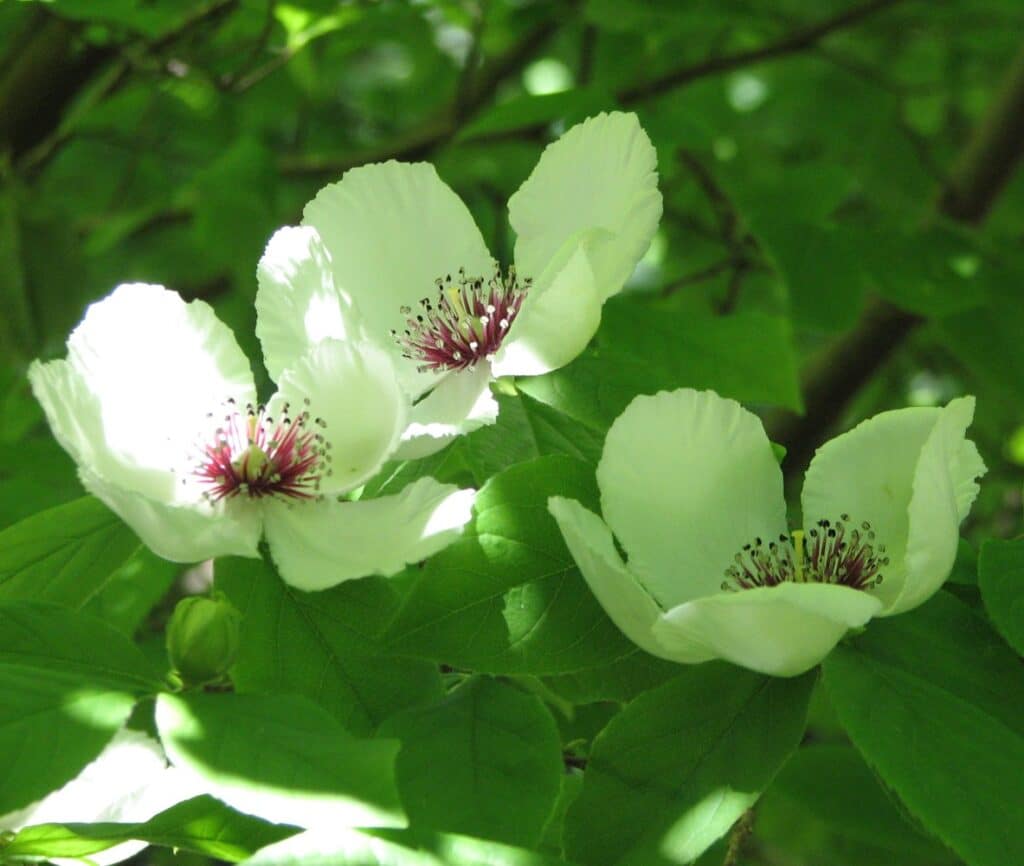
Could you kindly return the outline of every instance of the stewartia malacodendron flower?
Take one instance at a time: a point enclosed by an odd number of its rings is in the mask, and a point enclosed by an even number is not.
[[[513,267],[506,271],[497,268],[466,206],[428,164],[389,162],[352,169],[306,204],[302,226],[282,228],[270,241],[258,269],[259,334],[269,372],[275,379],[314,343],[325,336],[350,340],[366,334],[388,349],[398,369],[401,384],[415,403],[402,436],[401,457],[423,456],[447,444],[453,436],[494,421],[498,410],[488,386],[494,376],[540,374],[564,365],[581,352],[598,328],[603,302],[620,290],[648,246],[663,211],[657,182],[655,150],[633,114],[601,114],[571,128],[545,150],[533,172],[508,202],[509,219],[516,236]]]
[[[974,501],[985,466],[965,432],[973,417],[974,398],[958,398],[943,408],[911,408],[881,413],[819,448],[806,473],[802,497],[803,530],[789,532],[782,474],[760,420],[735,402],[713,393],[685,389],[636,398],[610,428],[597,474],[604,520],[574,501],[554,496],[548,504],[585,579],[613,621],[640,647],[657,656],[688,664],[721,658],[767,674],[794,676],[815,666],[851,628],[916,607],[937,591],[952,570],[961,524]],[[628,557],[624,562],[613,539],[617,539]]]
[[[177,294],[155,285],[127,284],[92,306],[68,340],[68,358],[31,365],[29,379],[57,440],[76,462],[83,485],[119,515],[156,554],[173,561],[193,562],[224,555],[256,557],[262,536],[284,580],[302,590],[317,590],[368,574],[390,574],[443,548],[458,535],[469,516],[474,492],[422,478],[393,496],[351,502],[341,497],[373,476],[397,448],[410,405],[398,383],[391,354],[369,342],[325,340],[309,347],[278,375],[278,390],[265,406],[258,404],[250,365],[231,332],[203,301],[184,302]],[[271,304],[261,315],[273,318],[275,307]],[[281,325],[263,320],[265,329]]]

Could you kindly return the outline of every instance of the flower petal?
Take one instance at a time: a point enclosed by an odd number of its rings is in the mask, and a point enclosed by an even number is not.
[[[174,562],[190,563],[227,555],[257,557],[262,521],[259,506],[242,496],[212,504],[204,500],[188,505],[170,505],[109,483],[81,467],[79,474],[84,487],[103,502],[123,520],[156,555]]]
[[[654,626],[654,632],[662,642],[682,638],[704,645],[714,656],[762,673],[778,676],[795,676],[812,668],[828,654],[849,628],[862,626],[881,608],[881,601],[864,592],[839,585],[785,582],[775,586],[723,593],[693,600],[667,611]]]
[[[599,294],[589,255],[590,242],[585,238],[571,250],[567,260],[562,264],[563,253],[552,262],[553,273],[545,273],[529,291],[504,343],[496,354],[493,365],[495,375],[539,375],[565,365],[583,351],[600,324],[603,300]]]
[[[402,435],[402,441],[394,457],[401,460],[417,459],[432,454],[448,445],[455,437],[495,422],[498,415],[498,405],[490,390],[491,372],[489,363],[481,362],[472,370],[458,370],[448,373],[430,393],[414,405],[409,415],[409,424]]]
[[[726,571],[743,545],[757,538],[772,539],[787,532],[782,475],[760,420],[733,400],[725,399],[713,392],[684,389],[635,398],[609,429],[597,474],[605,518],[629,555],[629,566],[665,609],[719,591]]]
[[[959,524],[966,515],[979,490],[975,479],[984,474],[986,469],[973,442],[966,439],[966,431],[973,418],[975,400],[971,397],[954,400],[942,410],[921,451],[914,473],[911,499],[908,511],[908,535],[906,551],[906,578],[898,596],[884,611],[884,616],[900,613],[920,605],[939,589],[949,575],[955,559],[959,538]]]
[[[177,484],[172,470],[186,477],[191,471],[200,434],[208,425],[207,414],[219,411],[224,401],[232,398],[243,405],[256,399],[250,366],[231,332],[203,301],[184,302],[175,292],[147,284],[126,284],[92,306],[68,340],[68,363],[77,376],[48,365],[49,375],[35,374],[34,382],[38,395],[50,388],[48,415],[63,426],[62,439],[76,442],[85,467],[110,482],[161,501],[176,502],[195,494],[191,488]],[[69,423],[52,405],[56,388],[66,394],[81,388],[92,394],[98,407],[98,431],[92,421],[78,432],[94,441],[86,450],[81,436],[71,434]],[[86,398],[76,396],[76,407],[85,408]]]
[[[330,256],[336,285],[350,293],[371,334],[392,346],[391,330],[405,328],[402,306],[416,307],[421,299],[436,295],[435,280],[464,268],[467,274],[490,276],[494,263],[468,209],[429,164],[388,162],[352,169],[338,182],[323,188],[305,208],[303,223],[316,228]],[[435,380],[430,374],[416,374],[416,361],[406,360],[402,366],[404,381],[420,381],[418,394]]]
[[[517,268],[525,277],[536,277],[545,271],[564,244],[595,228],[606,230],[592,254],[597,294],[602,300],[619,291],[646,250],[662,214],[662,199],[657,187],[656,152],[634,113],[601,113],[573,127],[545,150],[531,175],[509,202],[510,222],[517,235],[515,258]]]
[[[258,286],[255,303],[257,315],[256,333],[261,343],[266,368],[276,382],[285,369],[297,362],[314,344],[325,338],[353,339],[358,337],[358,319],[350,297],[334,285],[331,262],[314,228],[305,226],[280,228],[271,238],[257,268]]]
[[[945,413],[960,418],[958,442],[964,442],[963,433],[970,419],[971,410],[964,416],[965,404],[956,400],[945,409],[921,407],[879,413],[819,448],[806,473],[802,498],[805,527],[820,519],[832,519],[847,513],[855,525],[867,521],[890,562],[882,569],[883,583],[871,590],[891,612],[908,579],[909,513],[916,485],[922,488],[934,483],[924,476],[916,480],[924,450]],[[953,435],[951,430],[937,435],[946,443],[936,442],[929,450],[934,452],[922,466],[923,471],[950,474],[955,470],[958,476],[940,496],[941,501],[953,496],[953,502],[938,503],[930,542],[947,551],[951,545],[955,549],[960,507],[967,508],[973,499],[971,488],[979,459],[968,445],[955,447],[945,439]],[[918,550],[918,566],[933,572],[925,584],[935,582],[934,570],[943,564],[938,560],[926,567]],[[924,513],[923,497],[931,495],[922,493],[916,511]],[[944,430],[949,423],[956,427],[957,421],[942,421]]]
[[[397,383],[392,355],[373,344],[324,340],[309,350],[295,366],[285,371],[281,377],[278,391],[267,408],[272,417],[284,417],[286,403],[292,413],[306,411],[315,419],[330,459],[329,474],[322,477],[320,490],[324,493],[341,493],[359,485],[374,475],[397,447],[406,420],[407,398]]]
[[[697,646],[693,657],[679,658],[683,653],[667,656],[664,649],[654,635],[652,629],[662,612],[655,601],[623,562],[616,549],[611,532],[602,520],[576,501],[560,497],[550,497],[548,501],[548,509],[558,524],[568,548],[594,595],[612,621],[635,644],[649,653],[679,661],[702,661],[710,658]]]
[[[458,489],[453,485],[441,484],[430,478],[421,478],[396,495],[352,502],[329,499],[308,503],[268,502],[265,531],[271,554],[285,582],[303,591],[323,590],[347,580],[374,574],[392,575],[410,563],[424,559],[440,551],[457,538],[470,518],[475,491]]]

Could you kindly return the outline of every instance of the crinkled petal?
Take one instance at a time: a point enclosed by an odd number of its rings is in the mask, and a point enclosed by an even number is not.
[[[38,394],[50,387],[57,389],[49,397],[39,396],[52,420],[62,414],[51,405],[57,398],[83,387],[96,401],[99,429],[94,431],[92,422],[78,431],[95,440],[90,448],[82,448],[82,439],[71,431],[66,418],[56,421],[62,428],[57,437],[76,444],[83,465],[109,482],[159,501],[178,502],[195,495],[193,488],[175,483],[175,472],[182,478],[190,473],[209,414],[222,411],[224,401],[232,398],[242,405],[256,398],[250,366],[231,332],[203,301],[184,302],[177,294],[158,286],[126,283],[103,300],[90,306],[83,320],[70,336],[68,363],[75,377],[47,366],[52,375],[35,374],[34,384]],[[85,399],[78,394],[73,398],[77,407],[84,407]]]
[[[79,474],[84,487],[103,502],[123,520],[155,554],[170,561],[188,563],[229,555],[257,557],[262,523],[259,505],[244,497],[236,497],[212,503],[203,500],[187,505],[170,505],[109,483],[81,467]]]
[[[986,469],[972,441],[966,439],[966,431],[973,418],[975,400],[971,397],[954,400],[942,410],[922,449],[915,468],[908,514],[908,536],[906,550],[906,577],[899,594],[883,613],[889,615],[905,612],[921,604],[939,589],[949,575],[955,560],[959,537],[959,524],[969,510],[979,489],[976,479],[983,475]]]
[[[774,539],[787,532],[782,475],[760,420],[737,403],[711,392],[683,389],[635,398],[609,429],[597,474],[605,519],[627,552],[630,569],[666,609],[695,598],[718,592],[735,555],[757,538]]]
[[[459,370],[448,373],[435,389],[413,406],[409,416],[409,423],[402,435],[402,441],[395,455],[395,459],[417,459],[432,454],[448,445],[456,437],[496,421],[498,414],[498,405],[490,390],[491,372],[489,363],[481,362],[472,370]]]
[[[317,432],[326,451],[328,470],[321,476],[320,492],[339,493],[354,488],[374,475],[395,450],[406,422],[408,399],[396,381],[394,363],[390,354],[374,344],[324,340],[316,345],[281,376],[278,391],[267,407],[272,418],[279,419],[305,411],[309,413],[308,428]]]
[[[430,478],[421,478],[396,495],[352,502],[329,499],[308,503],[268,502],[265,531],[271,554],[285,582],[303,591],[319,591],[348,580],[370,575],[390,575],[413,563],[437,553],[457,538],[470,518],[475,491],[459,489],[453,485],[441,484]]]
[[[335,286],[330,259],[314,227],[282,227],[271,238],[257,268],[258,286],[255,303],[257,315],[256,332],[262,347],[266,369],[276,382],[285,369],[295,364],[313,345],[324,339],[358,339],[360,330],[357,313],[348,294]]]
[[[401,307],[417,307],[421,298],[433,299],[437,292],[435,281],[464,268],[467,274],[487,277],[493,272],[493,261],[468,209],[429,164],[388,162],[351,169],[340,181],[323,188],[305,208],[303,223],[316,228],[331,258],[335,285],[350,293],[371,334],[393,346],[391,330],[403,331],[406,318]],[[416,361],[402,360],[402,380],[418,394],[427,389],[437,378],[428,373],[418,373]]]
[[[493,366],[495,375],[539,375],[565,365],[581,353],[597,330],[600,323],[603,300],[600,295],[588,252],[592,246],[585,237],[572,249],[564,263],[560,254],[552,263],[552,273],[543,275],[528,293],[504,343],[496,354]]]
[[[943,410],[926,406],[884,412],[862,422],[852,430],[833,439],[818,449],[806,473],[802,497],[804,524],[809,529],[820,519],[834,520],[845,513],[855,527],[867,522],[875,534],[874,545],[886,548],[883,554],[890,562],[881,569],[882,583],[871,590],[888,609],[901,593],[907,578],[907,548],[910,508],[916,470],[924,447],[935,427]]]
[[[675,647],[677,651],[669,655],[651,630],[663,611],[623,562],[616,549],[611,532],[603,521],[576,501],[560,497],[550,497],[547,508],[558,524],[568,548],[594,595],[612,621],[635,644],[649,653],[679,661],[702,661],[710,658],[701,646],[693,646],[689,655],[683,647]]]
[[[656,152],[634,113],[599,114],[573,127],[545,150],[531,175],[509,201],[510,222],[517,235],[514,260],[522,275],[535,278],[544,272],[566,242],[593,229],[605,230],[591,254],[597,293],[602,300],[618,292],[649,245],[662,214],[662,199],[657,187]]]
[[[849,629],[862,626],[882,608],[880,601],[867,593],[839,585],[785,582],[776,586],[721,593],[687,602],[666,612],[654,626],[654,632],[662,643],[683,639],[702,645],[714,656],[762,673],[778,676],[794,676],[809,670],[821,661]]]

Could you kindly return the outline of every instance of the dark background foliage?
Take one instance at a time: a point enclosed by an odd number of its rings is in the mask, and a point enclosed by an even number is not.
[[[798,488],[801,467],[827,436],[876,411],[906,405],[937,405],[962,392],[978,395],[973,435],[990,470],[964,534],[974,542],[1019,532],[1024,453],[1024,181],[1014,173],[1024,142],[1024,9],[1018,0],[784,0],[660,0],[341,2],[334,0],[53,0],[0,5],[0,528],[81,494],[72,466],[48,432],[23,376],[31,358],[57,356],[85,306],[123,281],[158,282],[213,304],[258,366],[253,307],[256,261],[275,226],[296,222],[307,199],[350,167],[371,161],[429,159],[471,208],[492,250],[508,261],[512,246],[504,206],[553,136],[581,118],[616,107],[636,111],[657,148],[665,215],[655,240],[622,297],[609,304],[595,345],[569,367],[522,387],[530,397],[505,400],[500,426],[458,446],[459,473],[480,483],[499,469],[552,450],[593,460],[609,422],[635,393],[686,384],[714,387],[761,410],[773,438],[789,450],[783,467]],[[945,850],[910,827],[842,736],[824,702],[812,706],[814,748],[802,750],[759,807],[752,864],[866,863],[921,864],[956,862]],[[166,570],[142,586],[126,577],[92,605],[139,620],[158,602],[175,574]],[[977,601],[972,557],[966,549],[953,589],[967,601]],[[819,789],[822,773],[843,781],[855,804],[834,801]],[[547,403],[572,418],[572,434],[559,433]],[[579,734],[588,738],[606,719],[599,714]],[[564,434],[573,446],[546,447]],[[159,629],[159,614],[141,629]]]

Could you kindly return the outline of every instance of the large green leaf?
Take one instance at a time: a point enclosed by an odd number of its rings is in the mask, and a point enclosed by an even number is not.
[[[568,810],[564,842],[568,859],[597,866],[674,864],[691,863],[749,809],[802,737],[814,673],[795,679],[774,679],[716,662],[684,669],[679,676],[630,703],[594,741],[581,793]]]
[[[128,717],[138,697],[156,692],[161,682],[137,647],[116,631],[91,616],[48,604],[13,602],[0,605],[0,752],[6,757],[0,764],[0,814],[23,807],[64,784],[96,756]]]
[[[606,304],[602,325],[597,338],[597,349],[586,352],[566,367],[541,377],[520,380],[517,385],[528,394],[599,430],[605,430],[636,395],[683,387],[708,388],[738,400],[800,409],[801,401],[788,323],[783,319],[758,313],[747,313],[718,317],[668,309],[630,299],[617,299]]]
[[[306,832],[266,848],[244,862],[243,866],[568,866],[565,861],[523,849],[471,837],[414,830],[406,831],[375,831],[371,833],[345,829],[329,829]]]
[[[756,835],[758,839],[803,855],[803,862],[823,862],[872,866],[883,863],[889,866],[939,866],[956,862],[954,855],[909,823],[853,747],[846,744],[815,744],[799,749],[782,769],[757,806]]]
[[[209,796],[201,796],[179,803],[143,823],[44,824],[27,827],[19,832],[3,850],[5,856],[13,859],[54,858],[83,858],[131,840],[177,849],[183,849],[234,862],[246,858],[257,850],[294,834],[296,829],[267,823],[232,810],[219,801]]]
[[[561,495],[579,499],[595,508],[597,495],[592,466],[566,457],[548,456],[510,468],[492,478],[477,495],[474,520],[460,540],[429,560],[419,572],[387,635],[393,649],[484,672],[554,674],[598,666],[628,654],[634,649],[604,614],[581,577],[546,506],[548,496]]]
[[[428,701],[442,694],[437,666],[424,661],[383,656],[378,635],[398,607],[398,594],[385,579],[373,578],[347,582],[325,592],[303,593],[285,584],[270,566],[258,560],[230,558],[216,561],[216,585],[243,614],[240,654],[231,676],[238,691],[287,692],[303,694],[333,713],[350,732],[370,733],[387,716],[420,702]]]
[[[1019,660],[978,615],[946,593],[941,593],[913,613],[872,623],[865,633],[837,649],[825,662],[825,680],[836,711],[857,748],[917,818],[972,866],[1000,866],[1024,861],[1024,839],[1019,832],[1019,811],[1024,799],[1024,674]]]
[[[155,721],[170,762],[234,809],[274,822],[304,827],[402,826],[404,821],[393,779],[393,764],[399,743],[387,740],[365,740],[351,736],[330,714],[304,697],[284,695],[195,694],[158,696]]]
[[[986,611],[1000,633],[1020,655],[1024,655],[1024,539],[1006,541],[993,539],[985,543],[978,560],[978,581]]]
[[[402,714],[386,722],[381,733],[399,738],[403,744],[396,763],[396,779],[412,825],[472,835],[523,846],[535,846],[558,796],[563,767],[559,734],[553,719],[538,697],[489,678],[473,678],[456,688],[439,703]]]
[[[0,532],[0,601],[27,599],[52,602],[74,607],[82,606],[99,593],[116,572],[140,549],[139,541],[120,519],[95,498],[87,496],[70,503],[40,512]]]

